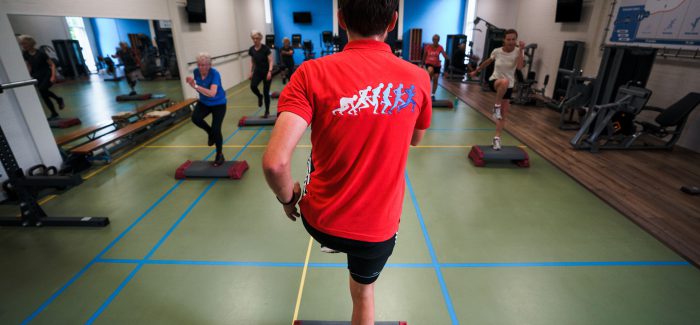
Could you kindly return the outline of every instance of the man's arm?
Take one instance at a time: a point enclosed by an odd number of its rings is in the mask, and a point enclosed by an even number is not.
[[[414,129],[413,134],[411,140],[411,145],[413,146],[417,146],[420,142],[425,134],[426,130]]]
[[[294,182],[291,176],[291,160],[293,152],[298,142],[308,126],[307,121],[294,113],[286,112],[282,112],[277,120],[273,129],[269,143],[263,157],[263,169],[267,183],[281,202],[290,202],[293,197]]]

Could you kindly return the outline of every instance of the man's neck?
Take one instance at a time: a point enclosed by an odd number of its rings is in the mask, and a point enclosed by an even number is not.
[[[348,31],[348,41],[350,42],[354,41],[371,40],[382,42],[386,39],[387,35],[387,33],[379,34],[381,35],[364,36],[357,34]]]

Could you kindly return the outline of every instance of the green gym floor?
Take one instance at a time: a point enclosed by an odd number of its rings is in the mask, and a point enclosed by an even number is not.
[[[213,149],[205,145],[205,133],[187,121],[142,144],[107,166],[97,166],[84,174],[85,183],[57,196],[46,197],[43,207],[50,215],[110,217],[111,225],[101,229],[0,229],[0,324],[291,324],[294,319],[349,320],[351,308],[344,254],[322,254],[299,222],[289,222],[264,180],[260,160],[270,135],[270,127],[237,128],[239,117],[260,112],[246,82],[227,91],[229,102],[223,129],[226,159],[245,160],[252,166],[241,180],[174,180],[174,171],[184,160],[211,158]],[[490,143],[495,124],[461,102],[456,110],[434,108],[432,127],[419,147],[411,149],[406,174],[407,185],[401,226],[395,251],[376,285],[376,320],[404,320],[411,324],[697,324],[700,318],[700,271],[531,150],[531,168],[523,169],[507,164],[477,169],[465,158],[470,145]],[[293,176],[302,181],[311,147],[308,131],[294,154]],[[88,89],[77,90],[67,86],[54,88],[71,102],[89,102],[93,98]],[[16,206],[0,206],[1,214],[18,214]],[[523,145],[511,136],[504,136],[505,145]],[[455,96],[440,89],[437,97],[451,99]],[[273,90],[283,87],[276,79]],[[71,88],[74,96],[63,92]]]

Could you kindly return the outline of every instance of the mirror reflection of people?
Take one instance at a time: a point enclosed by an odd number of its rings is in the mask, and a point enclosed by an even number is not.
[[[448,60],[447,55],[443,47],[439,44],[440,36],[436,34],[432,36],[432,44],[426,45],[423,52],[422,64],[426,67],[431,79],[432,83],[432,91],[431,96],[434,101],[435,99],[435,95],[437,88],[438,83],[438,79],[441,69],[441,62],[439,57],[442,53],[443,59]]]
[[[518,37],[517,31],[513,29],[507,29],[505,33],[503,46],[493,50],[490,57],[480,64],[478,68],[470,73],[470,77],[475,77],[478,72],[495,62],[494,70],[489,79],[489,85],[492,90],[496,92],[496,100],[492,112],[492,116],[496,121],[496,134],[493,140],[493,150],[501,150],[501,133],[506,123],[506,118],[510,105],[510,101],[515,80],[515,70],[524,68],[524,53],[525,43],[519,40],[517,48],[516,44]]]
[[[31,36],[22,34],[19,38],[19,42],[22,49],[22,55],[31,77],[37,80],[36,88],[38,89],[40,96],[51,113],[49,119],[57,119],[59,116],[51,99],[55,100],[60,110],[65,108],[64,100],[51,91],[50,89],[56,81],[56,67],[53,61],[45,52],[37,49],[35,39]]]
[[[289,38],[285,37],[283,39],[283,45],[280,50],[281,62],[281,71],[283,85],[287,83],[285,82],[290,78],[293,73],[295,65],[294,59],[293,54],[294,56],[294,50],[290,43]]]
[[[251,68],[249,78],[251,81],[250,87],[252,91],[258,98],[258,107],[261,107],[264,99],[265,109],[264,118],[269,117],[270,107],[270,88],[272,76],[272,59],[271,50],[264,44],[262,42],[263,34],[257,31],[251,31],[251,38],[254,44],[249,50],[249,54],[251,58]],[[263,83],[263,93],[261,94],[258,87],[261,82]]]
[[[188,84],[199,93],[199,100],[196,105],[191,119],[194,124],[202,129],[208,134],[208,146],[216,145],[216,155],[213,164],[216,168],[226,162],[222,150],[223,143],[222,130],[222,125],[226,111],[226,105],[227,101],[220,74],[216,69],[211,67],[211,57],[206,53],[200,53],[197,57],[197,67],[193,72],[194,78],[189,76],[185,79]],[[212,119],[211,126],[203,119],[211,113]]]
[[[119,42],[120,47],[117,50],[116,54],[111,56],[115,58],[119,58],[122,63],[124,67],[126,79],[131,91],[129,94],[131,96],[138,95],[135,89],[137,81],[140,76],[140,69],[138,61],[134,52],[132,48],[130,48],[126,42]]]

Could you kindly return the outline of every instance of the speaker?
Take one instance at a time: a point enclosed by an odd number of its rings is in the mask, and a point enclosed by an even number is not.
[[[322,43],[327,44],[331,44],[333,40],[333,38],[332,31],[323,31],[321,35],[322,37]]]
[[[294,48],[300,48],[302,43],[302,39],[301,34],[292,34],[292,38],[291,40],[293,49]]]
[[[269,34],[265,36],[265,45],[270,48],[272,49],[276,48],[275,45],[275,35],[273,34]]]

